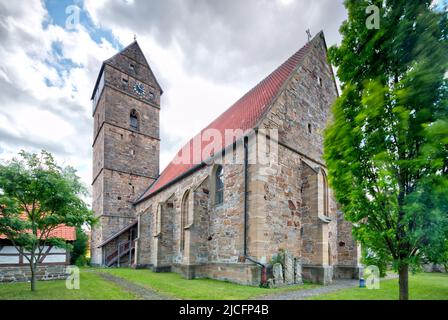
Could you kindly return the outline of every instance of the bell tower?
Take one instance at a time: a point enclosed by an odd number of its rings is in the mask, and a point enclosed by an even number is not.
[[[132,204],[159,175],[159,155],[160,151],[159,124],[160,98],[162,91],[138,43],[135,41],[111,58],[103,62],[92,96],[94,125],[93,142],[93,172],[92,193],[93,201],[92,208],[99,221],[92,231],[92,263],[96,265],[102,265],[104,261],[103,251],[100,247],[107,239],[127,226],[136,219]]]

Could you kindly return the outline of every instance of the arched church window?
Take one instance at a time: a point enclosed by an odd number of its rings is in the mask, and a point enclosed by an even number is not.
[[[223,203],[224,193],[224,181],[223,168],[221,165],[217,167],[215,174],[215,204],[217,205]]]
[[[189,226],[191,217],[190,206],[190,191],[186,191],[183,198],[182,203],[181,209],[180,240],[180,247],[181,251],[184,251],[185,247],[185,238],[186,228]]]
[[[138,131],[139,129],[139,122],[138,115],[137,111],[133,109],[130,114],[130,126],[132,130]]]
[[[328,180],[326,175],[324,171],[322,169],[323,183],[323,212],[325,216],[329,216],[329,195]]]

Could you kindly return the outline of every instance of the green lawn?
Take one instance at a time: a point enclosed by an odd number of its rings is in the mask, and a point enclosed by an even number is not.
[[[415,300],[448,300],[448,274],[430,273],[421,273],[414,275],[410,275],[409,280],[409,298]],[[391,280],[384,280],[380,282],[380,289],[377,290],[364,288],[357,288],[345,289],[337,292],[326,294],[324,294],[311,298],[317,300],[394,300],[398,299],[398,279]]]
[[[313,288],[318,285],[310,284],[298,285],[272,289],[261,288],[257,287],[245,286],[227,282],[209,279],[199,279],[187,280],[182,278],[179,274],[173,273],[155,273],[149,270],[139,270],[119,268],[112,268],[110,269],[97,269],[98,271],[107,272],[113,275],[126,279],[131,282],[145,286],[163,294],[182,299],[202,299],[213,300],[226,299],[231,300],[248,299],[260,296],[281,292]]]
[[[272,289],[244,286],[226,282],[208,279],[185,280],[180,275],[173,273],[155,273],[149,270],[139,270],[119,268],[109,269],[100,269],[82,268],[81,273],[80,290],[67,290],[63,280],[37,282],[37,292],[31,292],[29,283],[22,283],[0,284],[0,300],[16,299],[21,300],[29,299],[52,300],[80,300],[84,299],[99,300],[122,300],[137,299],[135,295],[110,282],[103,279],[95,272],[106,272],[172,297],[183,299],[228,299],[232,300],[253,298],[288,291],[314,288],[319,286],[312,284],[305,284],[301,286],[294,286]],[[448,274],[421,273],[410,277],[410,299],[448,300]],[[371,290],[364,288],[354,288],[341,290],[334,293],[324,294],[311,298],[325,300],[359,300],[398,299],[398,279],[380,281],[380,290]]]
[[[133,294],[122,290],[121,288],[114,284],[104,280],[100,276],[87,272],[82,269],[80,273],[80,290],[67,290],[65,284],[65,280],[42,281],[38,281],[36,285],[38,291],[30,292],[30,283],[4,283],[0,284],[0,300],[131,300],[135,298]]]

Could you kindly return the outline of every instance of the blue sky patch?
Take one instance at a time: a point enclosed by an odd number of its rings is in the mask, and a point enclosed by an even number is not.
[[[118,51],[124,48],[123,47],[114,35],[111,30],[96,26],[93,22],[88,12],[84,8],[84,0],[44,0],[45,7],[48,12],[48,17],[43,24],[44,29],[48,28],[49,25],[56,25],[61,27],[69,32],[77,30],[76,25],[71,31],[66,22],[73,23],[73,20],[70,20],[70,16],[75,12],[71,6],[75,6],[79,8],[79,24],[85,28],[89,34],[92,40],[99,44],[104,39],[111,43]],[[54,59],[44,61],[47,65],[55,69],[60,79],[61,86],[64,84],[64,79],[69,71],[74,68],[82,68],[83,66],[75,63],[71,60],[64,57],[62,43],[58,41],[52,42],[52,55]],[[57,85],[49,79],[45,79],[45,84],[49,87],[55,86]]]
[[[79,13],[79,22],[88,32],[93,41],[100,44],[102,37],[108,41],[118,50],[120,50],[124,48],[113,34],[112,30],[99,27],[94,24],[88,12],[84,8],[84,0],[44,0],[44,3],[49,15],[48,20],[44,22],[43,28],[47,28],[51,24],[57,25],[70,31],[71,30],[66,28],[66,23],[68,18],[74,12],[68,7],[72,6],[76,6],[80,8]]]

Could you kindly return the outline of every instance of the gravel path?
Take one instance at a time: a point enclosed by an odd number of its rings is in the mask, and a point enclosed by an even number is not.
[[[355,287],[359,285],[359,280],[335,280],[332,284],[325,286],[320,286],[316,288],[299,290],[270,295],[259,297],[255,300],[303,300],[309,297],[332,292],[338,291],[346,288],[350,288]]]
[[[303,300],[313,296],[337,291],[348,288],[359,287],[359,280],[349,279],[337,279],[339,280],[334,280],[332,284],[311,289],[306,289],[276,294],[259,297],[254,299],[259,300]],[[387,280],[399,277],[395,274],[391,274],[381,279],[382,280]]]
[[[96,272],[94,273],[100,276],[104,279],[108,281],[112,282],[118,285],[123,288],[123,289],[136,295],[139,300],[175,300],[172,297],[166,296],[148,288],[134,283],[119,277],[110,274],[105,272]]]

